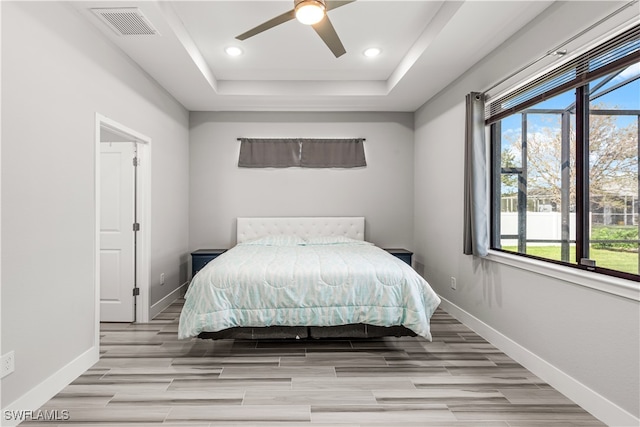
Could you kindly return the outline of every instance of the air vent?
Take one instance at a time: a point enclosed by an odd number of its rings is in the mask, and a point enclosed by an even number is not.
[[[133,7],[129,8],[97,8],[91,9],[101,20],[120,36],[155,35],[159,33],[138,8]]]

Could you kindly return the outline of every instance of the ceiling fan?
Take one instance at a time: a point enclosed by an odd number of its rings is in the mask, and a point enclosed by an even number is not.
[[[327,12],[355,1],[356,0],[344,1],[306,0],[294,0],[294,9],[286,12],[272,19],[267,21],[244,33],[237,36],[236,39],[240,40],[244,40],[295,18],[302,23],[313,27],[316,32],[337,58],[346,53],[346,51],[329,18]]]

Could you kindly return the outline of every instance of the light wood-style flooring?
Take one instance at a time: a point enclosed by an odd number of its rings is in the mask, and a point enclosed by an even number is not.
[[[177,340],[177,328],[182,302],[176,302],[148,324],[101,324],[101,357],[99,362],[42,407],[43,411],[67,411],[68,420],[59,422],[26,422],[22,425],[67,426],[71,425],[130,426],[290,426],[320,426],[364,427],[383,426],[550,427],[565,426],[588,427],[605,425],[440,309],[432,319],[433,343],[420,338],[388,338],[373,340],[233,341]]]

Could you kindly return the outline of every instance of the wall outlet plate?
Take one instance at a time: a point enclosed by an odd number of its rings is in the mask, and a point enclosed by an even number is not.
[[[451,277],[451,289],[454,289],[455,290],[457,286],[456,279],[455,277]]]
[[[0,364],[0,378],[3,378],[11,373],[15,371],[15,356],[14,351],[11,351],[2,356]]]
[[[160,283],[162,286],[165,282],[165,275],[166,274],[162,273],[160,275]]]

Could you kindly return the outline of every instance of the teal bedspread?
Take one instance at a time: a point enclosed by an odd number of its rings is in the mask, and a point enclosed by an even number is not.
[[[407,264],[370,243],[343,238],[335,239],[320,238],[307,240],[288,238],[268,238],[240,244],[213,260],[195,276],[189,286],[179,324],[179,338],[195,337],[201,332],[214,332],[233,327],[294,326],[330,326],[361,323],[382,326],[402,325],[431,341],[429,319],[441,301],[424,279]]]

